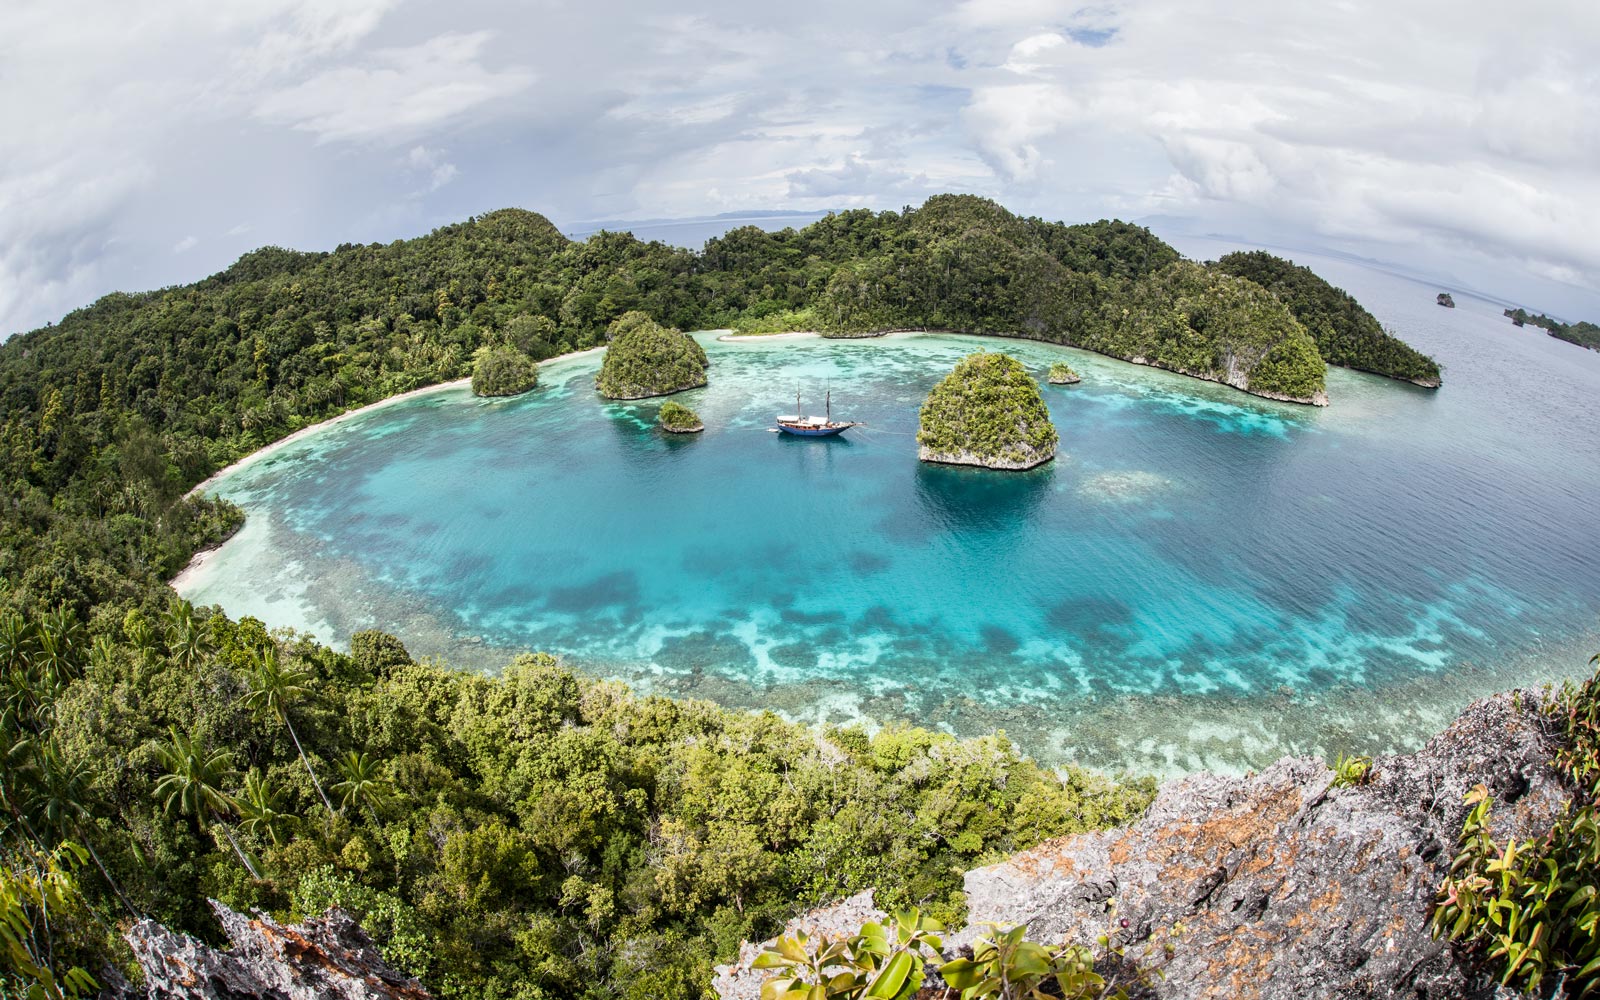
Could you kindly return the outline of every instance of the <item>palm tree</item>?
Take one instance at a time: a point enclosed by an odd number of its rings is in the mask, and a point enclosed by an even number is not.
[[[173,602],[165,616],[169,652],[174,662],[186,671],[192,671],[204,658],[211,648],[210,620],[196,618],[192,604],[186,601],[179,600]]]
[[[62,606],[55,611],[43,614],[36,632],[34,657],[34,666],[45,679],[55,686],[63,685],[79,673],[81,646],[84,632],[74,613]]]
[[[244,699],[245,705],[259,715],[272,715],[277,717],[286,727],[318,794],[331,816],[335,811],[302,747],[289,715],[289,707],[309,693],[310,672],[293,666],[284,667],[275,644],[251,652],[256,669],[250,688]]]
[[[392,798],[392,786],[378,775],[379,763],[363,752],[348,751],[340,761],[340,769],[344,779],[333,786],[333,792],[341,797],[341,810],[352,805],[359,809],[365,807],[376,825],[378,821],[378,811]]]
[[[29,667],[36,648],[36,635],[34,627],[22,616],[12,611],[0,615],[0,670],[10,672],[24,670]]]
[[[261,878],[253,864],[239,846],[224,819],[234,808],[235,803],[221,788],[234,772],[232,753],[224,750],[208,751],[199,742],[171,727],[169,740],[154,744],[153,749],[166,772],[156,783],[155,795],[163,800],[163,811],[193,817],[203,830],[215,819],[235,852],[254,878]]]
[[[57,842],[71,838],[86,848],[103,878],[134,917],[140,916],[105,866],[84,829],[84,820],[92,818],[88,807],[92,770],[81,760],[69,762],[52,743],[37,744],[32,760],[23,767],[36,779],[24,813],[31,818],[30,831],[37,828],[54,834]]]
[[[237,801],[238,809],[242,817],[240,828],[245,832],[268,837],[274,845],[280,844],[280,833],[297,818],[282,809],[282,796],[280,790],[271,784],[258,768],[252,768],[245,777],[243,787]]]

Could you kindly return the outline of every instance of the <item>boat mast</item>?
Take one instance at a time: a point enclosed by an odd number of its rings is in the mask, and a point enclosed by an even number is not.
[[[825,410],[827,422],[831,423],[831,390],[828,390],[825,397]]]
[[[802,419],[804,415],[801,406],[801,396],[799,391],[797,391],[796,402],[796,419],[798,420]]]

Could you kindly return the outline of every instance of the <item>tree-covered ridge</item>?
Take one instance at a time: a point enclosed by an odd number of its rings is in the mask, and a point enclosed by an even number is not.
[[[1305,267],[1263,251],[1239,251],[1224,256],[1214,265],[1223,272],[1255,282],[1273,292],[1313,336],[1326,363],[1367,371],[1435,388],[1442,383],[1438,364],[1383,329],[1375,317],[1349,295]]]
[[[1002,736],[964,741],[916,729],[817,729],[702,703],[633,696],[621,685],[580,678],[544,656],[523,656],[495,678],[414,662],[397,639],[373,631],[354,636],[350,655],[175,602],[159,611],[140,607],[84,627],[69,615],[0,615],[0,678],[8,697],[0,728],[7,764],[0,790],[0,860],[15,846],[46,850],[68,839],[94,852],[78,874],[93,913],[61,911],[55,931],[61,960],[97,970],[96,954],[116,956],[114,922],[138,913],[201,935],[211,928],[206,896],[295,918],[338,904],[359,912],[387,958],[446,998],[698,998],[716,960],[729,958],[741,938],[761,939],[804,906],[877,885],[884,900],[952,917],[961,910],[960,873],[979,862],[1058,834],[1126,821],[1149,802],[1151,783],[1115,783],[1071,769],[1059,776],[1020,757]]]
[[[1134,284],[1122,315],[1115,324],[1095,331],[1095,339],[1082,345],[1104,353],[1125,352],[1148,364],[1209,378],[1268,397],[1325,404],[1325,365],[1310,335],[1277,298],[1253,282],[1221,274],[1193,262],[1180,261]]]
[[[1252,296],[1233,293],[1225,275],[1207,284],[1171,249],[1143,229],[1112,221],[1072,227],[1017,217],[990,201],[970,196],[931,197],[921,208],[876,217],[879,241],[855,240],[856,255],[833,268],[808,314],[826,334],[862,334],[903,328],[1020,336],[1079,347],[1220,382],[1263,395],[1303,402],[1325,402],[1319,359],[1302,351],[1292,315]],[[1234,305],[1242,311],[1233,321],[1217,322]],[[858,234],[869,222],[857,217],[850,228]],[[1270,360],[1269,368],[1253,376],[1254,365]],[[1158,315],[1151,307],[1156,302],[1170,312]],[[755,241],[754,234],[740,234],[741,243]],[[773,244],[788,238],[766,234]]]
[[[1005,354],[981,352],[967,356],[931,390],[921,407],[917,437],[920,458],[925,461],[1003,469],[1028,469],[1052,459],[1059,438],[1036,382],[1020,362]]]
[[[1530,314],[1522,308],[1504,310],[1504,315],[1512,319],[1515,326],[1532,325],[1545,329],[1550,336],[1593,350],[1600,350],[1600,325],[1585,321],[1568,324],[1542,314]]]
[[[595,384],[600,393],[607,398],[629,400],[668,394],[705,385],[708,360],[704,349],[690,337],[676,329],[664,328],[642,312],[634,311],[626,314],[613,323],[609,332],[610,337]]]

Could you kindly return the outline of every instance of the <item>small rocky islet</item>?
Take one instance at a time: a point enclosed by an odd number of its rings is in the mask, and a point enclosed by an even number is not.
[[[920,411],[917,439],[921,461],[943,464],[980,466],[988,469],[1027,470],[1052,460],[1059,438],[1036,383],[1021,363],[1006,354],[979,352],[964,358],[928,395]]]
[[[490,344],[479,348],[474,355],[470,390],[478,397],[502,397],[518,395],[537,386],[539,369],[538,362],[514,346],[507,344]]]
[[[665,431],[672,434],[692,434],[705,430],[702,420],[694,411],[678,403],[669,400],[663,403],[657,414],[658,425]]]
[[[1048,384],[1057,385],[1069,385],[1081,382],[1081,376],[1066,363],[1057,363],[1050,366],[1047,377]]]
[[[595,384],[600,394],[609,400],[632,400],[665,395],[706,385],[708,360],[704,349],[690,337],[677,329],[662,326],[643,311],[630,311],[614,321],[608,330],[609,340]]]

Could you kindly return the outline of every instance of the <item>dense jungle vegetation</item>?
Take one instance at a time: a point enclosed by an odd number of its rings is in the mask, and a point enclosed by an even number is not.
[[[980,198],[942,196],[905,213],[843,212],[796,231],[734,230],[697,254],[611,232],[572,243],[536,213],[501,210],[407,241],[307,253],[265,247],[195,285],[111,296],[0,346],[0,846],[0,903],[62,967],[115,955],[116,923],[146,912],[183,931],[209,932],[204,896],[296,915],[339,901],[360,910],[392,959],[447,997],[687,997],[699,995],[711,960],[805,904],[874,883],[895,900],[945,914],[959,910],[959,873],[981,859],[1057,833],[1126,820],[1147,802],[1149,786],[1044,772],[998,737],[959,743],[912,730],[823,732],[697,704],[635,698],[532,657],[492,680],[413,661],[387,636],[358,636],[349,655],[174,601],[165,580],[241,523],[235,507],[185,493],[218,467],[312,422],[408,389],[482,372],[532,377],[531,360],[601,344],[630,311],[655,328],[780,327],[800,316],[839,331],[895,324],[1030,335],[1212,371],[1248,360],[1250,383],[1293,393],[1321,383],[1321,360],[1290,311],[1260,287],[1185,262],[1145,230],[1112,221],[1077,227],[1019,218]]]

